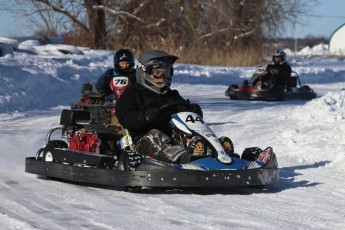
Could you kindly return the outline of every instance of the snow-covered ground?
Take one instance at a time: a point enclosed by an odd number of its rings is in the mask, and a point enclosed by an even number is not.
[[[82,83],[93,82],[108,68],[112,66],[112,52],[75,47],[66,55],[59,52],[57,46],[39,46],[33,43],[18,44],[19,50],[0,58],[0,143],[1,149],[0,172],[0,229],[345,229],[345,141],[345,64],[344,60],[290,54],[288,58],[294,70],[300,74],[302,83],[307,84],[317,92],[318,98],[311,101],[255,102],[245,101],[231,101],[223,95],[229,83],[240,83],[252,73],[255,67],[218,67],[176,64],[173,88],[178,89],[183,96],[201,105],[205,120],[218,136],[227,135],[233,140],[236,152],[241,153],[244,148],[256,146],[263,148],[271,145],[277,155],[280,169],[280,180],[278,184],[268,186],[264,189],[244,188],[165,190],[144,188],[141,193],[128,193],[111,186],[88,186],[53,180],[24,172],[24,158],[35,155],[38,149],[45,144],[45,136],[49,129],[59,125],[59,117],[62,109],[79,100]],[[313,49],[305,49],[311,56]]]

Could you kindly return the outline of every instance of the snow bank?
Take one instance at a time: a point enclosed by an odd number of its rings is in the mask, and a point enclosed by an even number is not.
[[[339,91],[337,92],[330,92],[323,96],[309,102],[302,106],[298,106],[284,115],[280,116],[281,120],[290,125],[281,129],[283,129],[281,140],[286,140],[291,152],[289,154],[298,156],[301,162],[306,161],[316,162],[328,160],[342,164],[345,159],[344,148],[345,150],[345,144],[343,141],[339,142],[339,140],[345,140],[345,91]]]
[[[64,54],[48,46],[41,46],[45,48],[41,49],[36,47],[39,55],[31,53],[21,52],[15,52],[13,57],[6,57],[0,58],[0,113],[4,112],[8,112],[32,110],[53,107],[60,105],[65,105],[70,103],[79,99],[82,85],[87,82],[95,82],[100,75],[108,68],[112,66],[113,51],[101,51],[97,52],[85,49],[83,52],[87,55]],[[66,46],[61,47],[66,49]]]
[[[13,55],[13,50],[19,49],[18,48],[18,44],[19,44],[17,40],[12,39],[8,38],[0,37],[0,57],[8,55]]]
[[[113,57],[114,51],[109,51],[91,50],[90,48],[78,47],[60,44],[49,44],[43,45],[38,39],[22,39],[18,49],[11,55],[0,58],[0,83],[0,113],[5,112],[24,111],[30,109],[39,109],[64,105],[78,99],[82,85],[87,82],[91,83],[96,81],[99,76],[107,69],[113,67]],[[177,63],[175,67],[173,84],[210,85],[218,85],[225,88],[231,84],[242,84],[243,80],[251,77],[256,66],[244,67],[212,66],[191,65],[181,64]],[[322,84],[326,81],[333,84],[340,84],[345,82],[345,69],[344,61],[338,60],[331,61],[298,56],[287,56],[294,70],[298,72],[301,78],[302,84],[314,84],[311,88],[318,84]],[[324,50],[326,46],[321,44],[308,51],[316,53],[321,50]],[[50,100],[46,100],[47,96]]]
[[[296,109],[293,114],[293,118],[309,123],[317,124],[315,123],[319,122],[325,122],[329,123],[340,122],[344,122],[345,126],[345,91],[341,91],[339,92],[329,92],[324,96],[315,100],[311,101],[304,106]]]
[[[328,45],[326,44],[320,44],[313,47],[310,47],[308,46],[304,48],[296,53],[298,55],[328,55],[329,53]]]
[[[0,44],[8,44],[12,45],[16,50],[18,48],[19,42],[17,40],[3,37],[0,37]]]

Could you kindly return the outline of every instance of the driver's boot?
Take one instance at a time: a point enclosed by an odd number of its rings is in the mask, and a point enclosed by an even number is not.
[[[150,156],[158,160],[166,162],[173,163],[177,162],[186,151],[181,145],[173,145],[171,140],[169,136],[158,130],[154,129],[144,135],[136,144],[136,149],[139,153]]]

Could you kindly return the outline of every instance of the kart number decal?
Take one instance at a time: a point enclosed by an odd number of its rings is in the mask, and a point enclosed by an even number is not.
[[[122,78],[118,77],[120,78],[113,78],[113,82],[114,86],[124,86],[128,85],[128,79],[126,78]]]
[[[195,119],[192,115],[188,115],[186,118],[185,122],[187,123],[188,122],[193,122],[191,123],[200,122],[204,124],[204,122],[200,116],[196,116]]]

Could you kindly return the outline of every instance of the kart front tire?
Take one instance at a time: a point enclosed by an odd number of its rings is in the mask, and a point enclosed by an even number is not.
[[[130,166],[128,155],[128,154],[125,150],[120,156],[118,164],[118,170],[121,171],[131,171],[136,169],[132,169]],[[142,187],[140,186],[121,186],[122,190],[126,192],[133,192],[133,193],[141,191]]]
[[[232,156],[234,153],[234,147],[233,143],[230,138],[223,136],[219,138],[220,143],[221,143],[224,150],[229,156]]]

